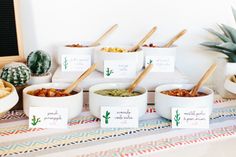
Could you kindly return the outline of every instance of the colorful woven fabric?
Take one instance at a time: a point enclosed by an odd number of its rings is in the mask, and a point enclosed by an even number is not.
[[[102,156],[106,157],[115,156],[133,156],[147,154],[151,152],[157,152],[157,151],[194,143],[202,142],[221,138],[225,136],[232,136],[236,134],[236,128],[235,124],[236,120],[236,105],[234,100],[222,100],[216,102],[210,122],[211,129],[203,131],[195,130],[194,133],[186,131],[185,135],[176,135],[184,131],[171,129],[171,122],[156,115],[154,106],[149,106],[146,114],[140,122],[139,128],[133,129],[103,129],[99,127],[100,121],[88,112],[84,112],[78,117],[69,122],[69,129],[64,130],[40,129],[29,129],[27,125],[28,121],[21,111],[9,113],[4,117],[1,118],[0,129],[0,157],[5,156],[36,156],[66,150],[80,149],[93,146],[116,142],[118,141],[131,140],[135,141],[138,138],[145,138],[149,136],[154,136],[160,139],[153,139],[146,141],[141,141],[137,140],[136,144],[132,144],[124,146],[118,146],[112,149],[104,146],[103,150],[91,153],[86,153],[80,156],[92,156],[97,157]],[[234,123],[230,123],[225,125],[228,121],[233,121]],[[18,120],[16,115],[19,115]],[[162,137],[157,135],[162,134]],[[4,122],[7,120],[12,120],[10,121]]]

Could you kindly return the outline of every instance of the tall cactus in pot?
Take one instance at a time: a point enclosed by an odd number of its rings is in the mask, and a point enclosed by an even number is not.
[[[51,66],[51,59],[50,55],[45,52],[41,50],[36,50],[38,51],[34,51],[29,54],[27,58],[27,65],[31,71],[32,75],[37,76],[41,76],[47,74]]]

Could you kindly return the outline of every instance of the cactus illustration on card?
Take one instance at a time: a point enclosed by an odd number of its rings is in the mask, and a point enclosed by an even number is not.
[[[36,116],[34,114],[33,117],[31,120],[31,124],[34,126],[35,126],[39,123],[41,122],[40,118],[36,118]]]
[[[175,117],[174,118],[176,126],[179,126],[181,117],[180,116],[178,109],[177,111],[176,109]]]
[[[153,62],[153,60],[151,58],[147,64],[152,64]]]
[[[112,69],[108,68],[107,68],[105,73],[107,77],[108,76],[109,76],[113,73],[114,73]]]
[[[107,114],[103,115],[103,117],[105,120],[105,124],[108,124],[110,122],[108,120],[110,119],[109,114],[110,116],[110,112],[106,111],[106,113]]]
[[[64,63],[63,63],[65,71],[68,67],[68,60],[66,56],[64,59]]]

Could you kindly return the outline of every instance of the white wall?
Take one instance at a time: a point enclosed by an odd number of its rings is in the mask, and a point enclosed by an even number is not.
[[[200,76],[213,61],[215,54],[208,52],[203,48],[198,45],[200,42],[214,38],[204,31],[203,28],[214,27],[216,23],[225,23],[230,25],[234,24],[230,6],[236,6],[236,0],[21,0],[21,13],[26,54],[35,49],[42,49],[54,54],[56,45],[60,43],[84,41],[94,41],[103,32],[109,27],[115,23],[119,23],[119,29],[103,44],[110,43],[133,43],[138,41],[154,25],[158,25],[158,31],[152,39],[152,41],[165,42],[180,30],[184,28],[188,29],[188,34],[177,43],[179,46],[177,68],[192,78],[192,80],[197,80]]]

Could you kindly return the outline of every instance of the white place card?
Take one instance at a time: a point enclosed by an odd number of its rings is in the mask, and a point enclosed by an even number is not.
[[[64,72],[80,71],[84,71],[88,69],[91,65],[91,56],[89,55],[62,55],[61,60],[61,70]]]
[[[104,128],[137,128],[139,123],[139,119],[138,108],[136,107],[129,107],[107,106],[102,106],[101,109],[101,113],[100,117],[101,121],[101,127]]]
[[[172,108],[172,128],[209,128],[209,109],[207,108]]]
[[[40,107],[30,107],[29,110],[29,128],[67,128],[68,116],[68,109],[66,108],[58,108]]]
[[[105,60],[104,63],[104,78],[132,78],[136,76],[136,63],[128,60]]]
[[[155,55],[153,56],[146,56],[145,59],[145,66],[146,68],[149,64],[153,64],[154,65],[151,71],[152,72],[174,72],[175,70],[175,57],[173,56],[159,56]]]

